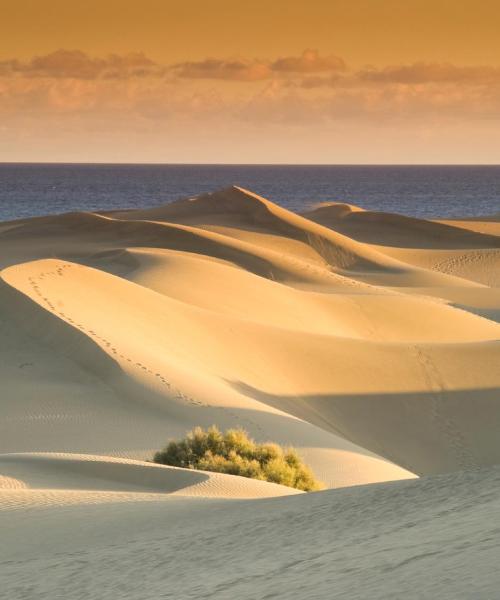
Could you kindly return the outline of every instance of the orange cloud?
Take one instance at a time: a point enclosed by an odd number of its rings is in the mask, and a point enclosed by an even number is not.
[[[111,55],[106,58],[92,58],[82,52],[61,50],[23,63],[13,60],[0,63],[0,111],[13,116],[24,114],[85,114],[85,118],[104,113],[133,115],[150,120],[177,117],[187,118],[211,115],[257,122],[286,122],[294,124],[344,119],[418,119],[426,115],[440,115],[444,118],[489,118],[500,115],[500,70],[493,67],[468,67],[419,63],[358,71],[329,72],[325,75],[311,75],[304,77],[304,71],[275,71],[277,61],[238,61],[210,59],[170,66],[158,65],[141,54]],[[314,52],[305,60],[309,69],[327,68]],[[222,86],[202,80],[216,80],[248,82],[246,86]]]
[[[199,62],[186,62],[175,65],[173,68],[177,75],[184,78],[201,79],[216,79],[238,81],[257,81],[269,78],[271,75],[271,70],[266,62],[258,61],[231,60],[207,59]]]
[[[333,55],[324,57],[320,56],[317,50],[306,49],[300,56],[283,57],[273,61],[269,60],[221,60],[212,58],[196,62],[186,62],[175,65],[174,69],[180,77],[197,79],[217,79],[237,81],[256,81],[268,79],[277,74],[292,76],[298,73],[333,72],[345,70],[346,66],[344,60]]]
[[[306,49],[300,57],[286,57],[278,59],[271,64],[271,69],[276,72],[297,73],[309,73],[331,71],[342,71],[346,69],[346,64],[342,58],[332,55],[324,57],[320,57],[318,50]]]
[[[121,78],[154,74],[160,67],[141,53],[132,53],[122,56],[112,54],[105,58],[93,58],[78,50],[65,50],[61,49],[43,56],[36,56],[28,62],[21,62],[16,59],[0,62],[0,76],[16,75],[30,77],[67,78],[86,79],[111,78]]]
[[[368,68],[358,72],[356,76],[359,80],[382,83],[396,83],[415,84],[437,82],[485,83],[494,82],[500,83],[500,69],[492,66],[458,66],[448,63],[431,63],[418,62],[408,65],[389,66],[382,69]]]

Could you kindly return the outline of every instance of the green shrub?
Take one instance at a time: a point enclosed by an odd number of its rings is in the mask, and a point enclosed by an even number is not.
[[[291,448],[283,448],[273,443],[257,444],[243,429],[230,429],[223,434],[215,425],[206,430],[197,427],[188,433],[186,437],[179,441],[171,441],[165,448],[154,455],[153,462],[179,467],[237,475],[284,485],[306,491],[313,491],[323,488],[322,484],[316,480],[311,470],[304,464],[295,450]]]

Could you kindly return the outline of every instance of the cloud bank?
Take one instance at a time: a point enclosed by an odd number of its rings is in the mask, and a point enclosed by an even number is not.
[[[0,76],[5,77],[55,78],[92,79],[104,78],[115,79],[159,74],[163,71],[158,65],[141,53],[131,53],[123,56],[113,54],[103,58],[93,58],[78,50],[65,50],[61,49],[43,56],[36,56],[26,63],[15,59],[0,61]]]
[[[193,135],[217,138],[224,130],[228,139],[259,137],[263,140],[263,162],[271,138],[288,139],[295,131],[306,139],[322,140],[326,147],[365,138],[369,130],[380,142],[390,129],[408,132],[408,136],[436,140],[439,135],[451,137],[467,130],[469,139],[479,132],[489,140],[500,139],[500,68],[489,65],[464,66],[445,63],[416,63],[352,69],[343,58],[332,55],[323,56],[316,50],[308,49],[297,55],[274,58],[210,58],[167,65],[157,63],[141,53],[92,57],[79,50],[59,50],[24,62],[16,58],[0,61],[0,131],[4,144],[0,159],[9,160],[13,143],[50,136],[52,131],[75,141],[86,132],[93,131],[102,136],[148,135],[153,146],[186,139]]]

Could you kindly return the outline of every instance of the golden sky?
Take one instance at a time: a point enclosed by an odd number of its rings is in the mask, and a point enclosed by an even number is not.
[[[500,2],[483,0],[329,0],[289,1],[165,0],[0,0],[0,160],[184,162],[401,163],[498,163],[500,159]]]

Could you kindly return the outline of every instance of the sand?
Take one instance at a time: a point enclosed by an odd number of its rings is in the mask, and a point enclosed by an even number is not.
[[[500,581],[498,570],[498,521],[500,514],[500,474],[498,468],[426,477],[416,480],[377,484],[270,499],[238,500],[163,495],[92,504],[89,499],[73,505],[45,505],[0,511],[2,590],[6,598],[60,598],[95,599],[138,598],[142,600],[211,598],[225,600],[237,598],[321,599],[325,598],[395,600],[403,598],[464,600],[497,598]]]
[[[429,221],[366,211],[347,204],[325,203],[303,215],[294,214],[242,188],[235,187],[147,210],[68,214],[6,222],[0,226],[0,372],[3,406],[0,416],[0,518],[2,530],[1,577],[9,598],[248,598],[328,598],[391,598],[410,597],[489,598],[498,585],[491,567],[499,549],[490,530],[498,505],[500,449],[500,218]],[[293,445],[329,489],[313,494],[243,478],[164,467],[148,462],[156,450],[193,427],[214,425],[245,428],[255,439]]]

